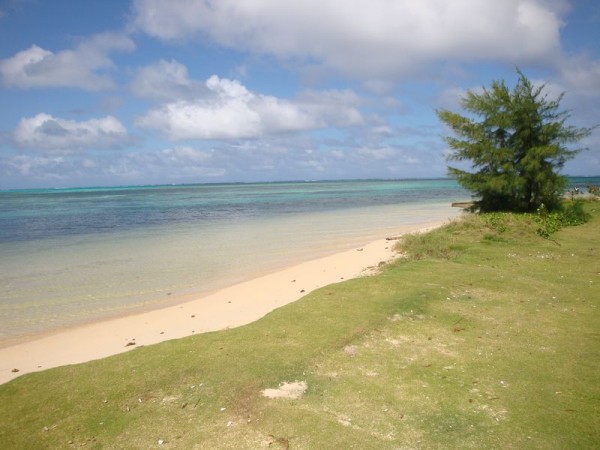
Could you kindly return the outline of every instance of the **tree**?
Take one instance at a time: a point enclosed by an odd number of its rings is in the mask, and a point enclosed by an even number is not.
[[[529,212],[534,211],[542,204],[551,209],[558,207],[568,181],[567,177],[559,174],[565,163],[582,150],[569,148],[565,144],[575,143],[591,133],[591,129],[565,125],[571,112],[559,110],[563,95],[551,100],[544,92],[545,85],[535,87],[518,69],[519,80],[511,92],[504,81],[494,81],[489,89],[484,88],[482,93],[468,92],[461,100],[461,105],[471,116],[465,117],[445,109],[437,110],[438,117],[456,134],[444,138],[451,150],[448,161],[470,161],[474,173],[454,167],[448,167],[449,173],[464,187],[473,192],[478,199],[475,203],[475,209],[482,211],[510,211]]]

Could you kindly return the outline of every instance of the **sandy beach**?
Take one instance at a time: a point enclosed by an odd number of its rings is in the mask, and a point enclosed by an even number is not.
[[[323,286],[372,273],[383,262],[388,262],[396,256],[393,250],[394,242],[383,238],[366,245],[310,261],[222,289],[208,295],[190,299],[176,305],[143,313],[67,329],[33,340],[0,349],[0,385],[24,374],[60,366],[85,362],[132,350],[139,347],[200,333],[240,326],[257,320],[275,309],[294,301]],[[419,230],[431,228],[434,224],[420,226]]]

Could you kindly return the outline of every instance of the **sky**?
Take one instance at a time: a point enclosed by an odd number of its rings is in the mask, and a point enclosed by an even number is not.
[[[600,3],[595,0],[243,0],[0,0],[0,189],[93,186],[303,180],[432,178],[447,176],[447,148],[442,136],[450,134],[435,114],[441,107],[461,113],[460,100],[468,90],[478,91],[495,80],[505,80],[510,87],[517,82],[517,66],[553,99],[564,93],[560,107],[572,111],[568,123],[582,128],[600,124]],[[565,175],[600,176],[600,128],[578,144],[586,149],[564,167]]]

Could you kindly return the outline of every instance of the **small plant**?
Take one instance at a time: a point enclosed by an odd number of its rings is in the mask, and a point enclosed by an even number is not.
[[[574,226],[581,225],[587,222],[590,216],[585,212],[582,200],[576,200],[570,202],[559,211],[550,212],[543,203],[537,210],[536,222],[541,226],[537,230],[537,234],[547,239],[553,234],[565,226]]]
[[[452,250],[451,246],[445,236],[438,232],[434,232],[423,234],[412,234],[406,235],[400,243],[400,249],[412,259],[419,260],[429,257],[447,259],[451,258]]]
[[[508,230],[508,226],[507,222],[508,216],[504,213],[486,213],[482,214],[482,218],[486,224],[486,225],[499,233],[503,233]]]
[[[567,206],[563,208],[562,215],[562,221],[565,226],[574,226],[581,225],[585,223],[589,220],[589,214],[585,212],[584,207],[584,202],[581,200],[577,200],[570,202]]]
[[[550,212],[543,202],[537,210],[536,222],[541,226],[536,230],[537,234],[544,238],[548,239],[551,235],[560,229],[562,225],[559,214],[555,212]]]

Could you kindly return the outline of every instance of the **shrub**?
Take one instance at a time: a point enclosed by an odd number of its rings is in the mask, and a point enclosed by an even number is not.
[[[583,200],[575,200],[563,205],[559,211],[553,212],[549,212],[543,203],[537,210],[536,222],[541,226],[537,230],[537,234],[548,239],[554,233],[558,231],[565,226],[575,226],[585,224],[589,219],[589,214],[585,212]]]

